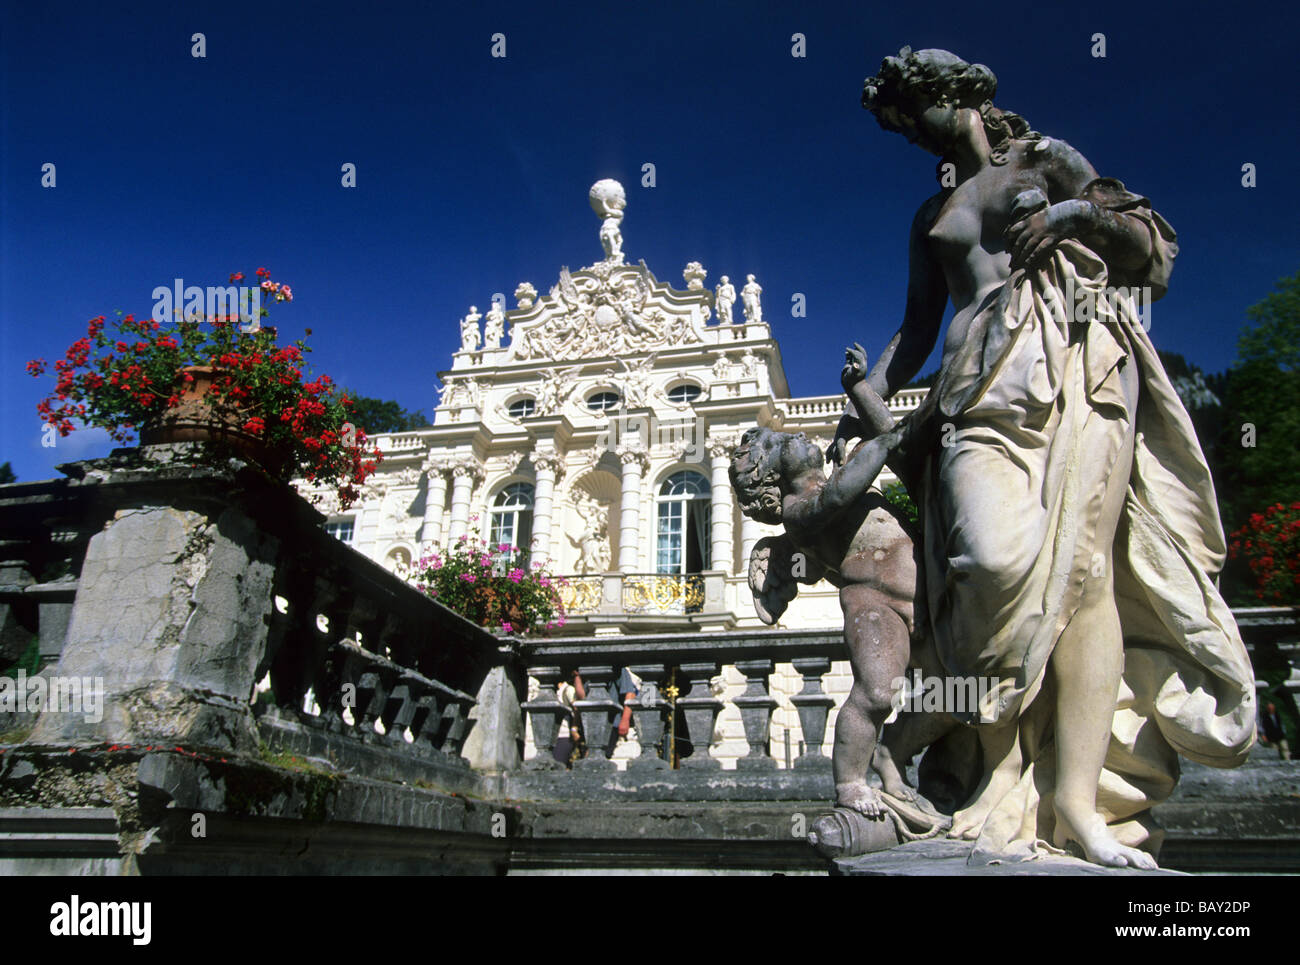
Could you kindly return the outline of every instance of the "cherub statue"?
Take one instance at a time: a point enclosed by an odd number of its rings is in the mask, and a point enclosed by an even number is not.
[[[550,370],[543,372],[538,387],[537,396],[538,402],[537,415],[554,415],[560,412],[576,387],[576,379],[581,371],[580,365],[559,370]]]
[[[914,662],[933,672],[933,665],[918,636],[914,646],[917,572],[911,522],[871,485],[887,461],[902,468],[908,421],[895,426],[886,405],[865,381],[866,357],[860,346],[848,349],[841,382],[876,436],[862,443],[828,479],[823,474],[823,453],[802,433],[794,435],[761,428],[746,431],[732,456],[729,475],[742,512],[761,523],[784,524],[784,535],[759,539],[750,559],[749,581],[759,618],[774,624],[797,593],[797,583],[813,584],[824,578],[839,588],[854,685],[838,716],[833,754],[833,770],[838,804],[872,818],[882,817],[887,803],[911,823],[938,827],[942,819],[926,810],[897,767],[890,747],[880,743],[881,730],[893,707],[895,683]],[[888,802],[866,782],[869,764],[879,773]]]

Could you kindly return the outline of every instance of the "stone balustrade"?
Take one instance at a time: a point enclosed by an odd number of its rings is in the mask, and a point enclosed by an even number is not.
[[[780,401],[778,407],[783,417],[784,428],[789,431],[797,431],[806,424],[810,426],[827,423],[836,424],[847,403],[847,395],[841,394],[824,396]],[[901,389],[885,403],[892,413],[899,417],[919,407],[928,392],[929,388]]]
[[[398,434],[394,433],[381,434],[375,437],[375,445],[387,456],[418,451],[422,453],[427,448],[428,444],[421,432],[411,432]]]
[[[844,410],[848,397],[843,394],[834,395],[790,400],[780,402],[780,408],[788,422],[799,420],[837,421]]]
[[[723,787],[745,799],[813,798],[830,791],[830,749],[825,744],[828,717],[836,701],[823,689],[822,678],[843,655],[842,635],[836,630],[762,630],[642,635],[602,638],[564,637],[524,643],[524,656],[529,675],[539,681],[536,697],[524,704],[537,752],[513,787],[556,794],[579,793],[583,776],[601,772],[603,793],[645,796],[647,786],[674,799],[690,799],[691,794],[711,795]],[[784,663],[802,674],[802,690],[788,699],[797,709],[804,740],[792,752],[793,768],[781,768],[772,754],[771,725],[779,704],[775,670]],[[640,750],[619,773],[608,756],[619,705],[607,695],[621,667],[629,668],[643,683],[632,712]],[[574,711],[587,744],[587,753],[570,774],[552,757],[560,722],[566,714],[556,689],[576,671],[582,678],[588,698],[576,702]],[[738,710],[747,750],[728,771],[711,751],[720,716],[729,705]],[[728,701],[719,696],[716,680],[723,675],[741,676],[743,691]],[[680,770],[643,781],[645,771],[669,771],[676,764]]]
[[[34,723],[29,745],[166,744],[217,752],[252,754],[305,728],[290,744],[318,749],[341,741],[384,746],[418,758],[458,766],[478,688],[500,659],[497,640],[324,532],[322,515],[296,493],[236,461],[203,462],[194,446],[153,446],[62,467],[68,479],[0,487],[0,606],[4,607],[6,653],[38,641],[46,674],[98,682],[103,704],[96,715],[46,712]]]

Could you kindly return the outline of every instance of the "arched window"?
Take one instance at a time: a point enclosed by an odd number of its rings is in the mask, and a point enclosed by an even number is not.
[[[600,413],[617,408],[620,403],[620,397],[617,393],[610,391],[602,391],[593,394],[587,398],[586,405],[589,411]]]
[[[662,483],[657,500],[656,546],[655,571],[664,574],[698,573],[709,568],[710,562],[709,518],[711,498],[710,484],[704,476],[694,471],[684,470],[673,474]]]
[[[536,410],[536,400],[530,397],[522,397],[511,402],[507,409],[508,414],[511,418],[520,419],[532,416]]]
[[[670,388],[666,394],[669,401],[675,404],[683,404],[693,402],[701,395],[701,387],[692,383],[680,383]]]
[[[505,487],[498,494],[493,502],[490,513],[489,550],[503,560],[509,558],[516,562],[526,560],[532,537],[532,521],[534,488],[531,484],[519,482]],[[519,552],[514,554],[499,554],[496,548],[502,543],[520,547]]]

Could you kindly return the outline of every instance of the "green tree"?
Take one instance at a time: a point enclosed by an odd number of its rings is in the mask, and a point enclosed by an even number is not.
[[[1238,356],[1225,381],[1223,426],[1217,453],[1219,476],[1216,481],[1225,528],[1230,534],[1248,521],[1251,515],[1278,503],[1289,505],[1300,497],[1300,273],[1280,280],[1275,291],[1246,311],[1250,322],[1238,339]],[[1238,561],[1224,570],[1225,589],[1230,601],[1243,600],[1242,590],[1251,582]]]
[[[12,468],[10,462],[7,461],[0,465],[0,485],[12,483],[17,481],[17,477]]]
[[[395,401],[376,399],[355,394],[349,391],[354,401],[352,413],[354,423],[370,435],[379,433],[405,431],[422,428],[429,424],[421,411],[410,412]]]

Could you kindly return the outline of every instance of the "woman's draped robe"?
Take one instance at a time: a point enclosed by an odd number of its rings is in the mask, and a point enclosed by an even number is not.
[[[924,530],[924,593],[938,654],[949,676],[998,678],[979,712],[985,720],[1017,715],[1023,758],[1020,779],[994,806],[975,847],[976,858],[1031,857],[1051,841],[1055,822],[1051,799],[1055,777],[1054,694],[1045,670],[1059,636],[1078,607],[1084,582],[1101,574],[1097,527],[1107,477],[1136,419],[1131,471],[1113,547],[1114,591],[1124,639],[1123,674],[1096,805],[1122,844],[1159,846],[1142,814],[1169,795],[1179,776],[1178,754],[1215,767],[1241,764],[1255,740],[1254,674],[1232,615],[1212,581],[1224,560],[1224,540],[1210,475],[1189,418],[1155,353],[1130,294],[1107,294],[1110,286],[1148,286],[1152,300],[1163,295],[1177,248],[1172,228],[1146,202],[1112,179],[1097,179],[1083,192],[1085,200],[1140,218],[1150,230],[1153,256],[1143,271],[1130,278],[1112,278],[1099,256],[1075,240],[1061,243],[1042,267],[1014,272],[973,318],[966,342],[944,370],[915,420],[930,444],[912,450]],[[1141,387],[1135,413],[1126,401],[1119,368],[1136,364]]]

